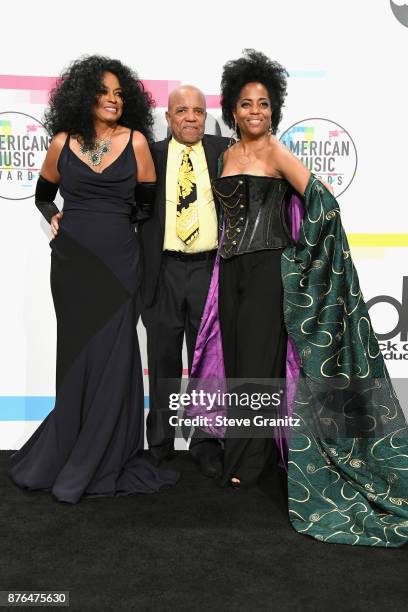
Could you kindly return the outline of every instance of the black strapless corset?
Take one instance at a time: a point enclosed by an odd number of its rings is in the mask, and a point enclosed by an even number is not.
[[[221,256],[225,259],[240,254],[262,250],[284,248],[292,244],[292,240],[285,213],[287,203],[291,190],[286,180],[271,177],[241,174],[216,178],[212,182],[213,190],[222,207],[225,216],[224,235],[220,250]]]

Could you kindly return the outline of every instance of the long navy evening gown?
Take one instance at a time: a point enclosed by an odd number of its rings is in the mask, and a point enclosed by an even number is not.
[[[136,328],[137,322],[136,299],[140,278],[138,239],[130,220],[136,182],[136,165],[131,132],[128,144],[119,156],[100,173],[95,172],[70,149],[68,137],[58,162],[61,177],[60,192],[64,199],[64,213],[57,237],[51,241],[51,286],[57,320],[56,402],[53,410],[22,448],[12,456],[11,478],[22,488],[50,490],[60,501],[75,503],[83,496],[106,496],[157,491],[161,486],[174,484],[179,476],[176,472],[156,469],[140,455],[144,440],[144,399],[142,369]]]

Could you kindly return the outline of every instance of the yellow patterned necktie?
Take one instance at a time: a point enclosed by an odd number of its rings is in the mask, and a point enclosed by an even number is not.
[[[195,174],[190,157],[191,146],[183,150],[183,155],[178,177],[177,190],[177,208],[176,231],[178,237],[187,245],[191,244],[199,234],[199,226],[197,200],[197,190]]]

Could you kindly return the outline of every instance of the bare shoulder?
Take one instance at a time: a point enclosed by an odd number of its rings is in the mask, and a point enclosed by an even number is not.
[[[233,161],[240,154],[240,150],[239,141],[237,141],[225,150],[223,156],[224,162],[231,161]]]
[[[66,141],[68,134],[67,132],[58,132],[52,139],[48,150],[55,153],[60,153]]]
[[[295,155],[282,143],[278,139],[271,135],[270,146],[270,150],[273,157],[274,163],[279,170],[282,170],[293,164],[297,165],[301,163]]]
[[[233,147],[228,147],[222,154],[223,161],[225,164],[228,160],[230,156],[231,148]]]
[[[298,192],[301,195],[303,195],[310,177],[310,172],[304,164],[283,144],[275,138],[271,136],[271,149],[273,152],[273,162],[276,169]]]
[[[274,157],[277,161],[282,160],[284,161],[294,157],[287,147],[282,143],[275,137],[271,135],[270,141],[270,145],[271,151]]]
[[[154,182],[156,179],[156,175],[153,161],[147,139],[141,132],[135,131],[133,134],[132,143],[137,161],[137,178],[139,182]]]
[[[148,147],[148,143],[146,138],[141,132],[136,130],[133,134],[132,141],[133,146],[136,152],[141,152],[145,151]]]
[[[45,159],[42,165],[40,173],[42,177],[54,183],[59,183],[60,177],[58,166],[58,161],[67,138],[67,132],[58,132],[52,139],[47,151]]]

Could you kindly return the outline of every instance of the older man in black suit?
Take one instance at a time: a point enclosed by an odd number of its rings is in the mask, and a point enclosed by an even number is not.
[[[189,371],[191,367],[197,334],[208,290],[218,243],[219,225],[219,211],[211,190],[211,179],[217,175],[217,160],[229,143],[226,137],[204,135],[206,114],[205,97],[200,90],[192,86],[181,86],[170,94],[166,117],[172,136],[151,146],[157,174],[157,190],[153,216],[142,224],[139,229],[144,271],[141,292],[143,305],[142,318],[146,327],[150,397],[150,409],[147,421],[147,436],[151,458],[157,465],[174,455],[174,429],[169,423],[169,393],[178,393],[182,374],[182,351],[184,335],[186,339]],[[190,443],[190,452],[206,476],[215,477],[221,473],[221,447],[215,439],[193,437]]]

